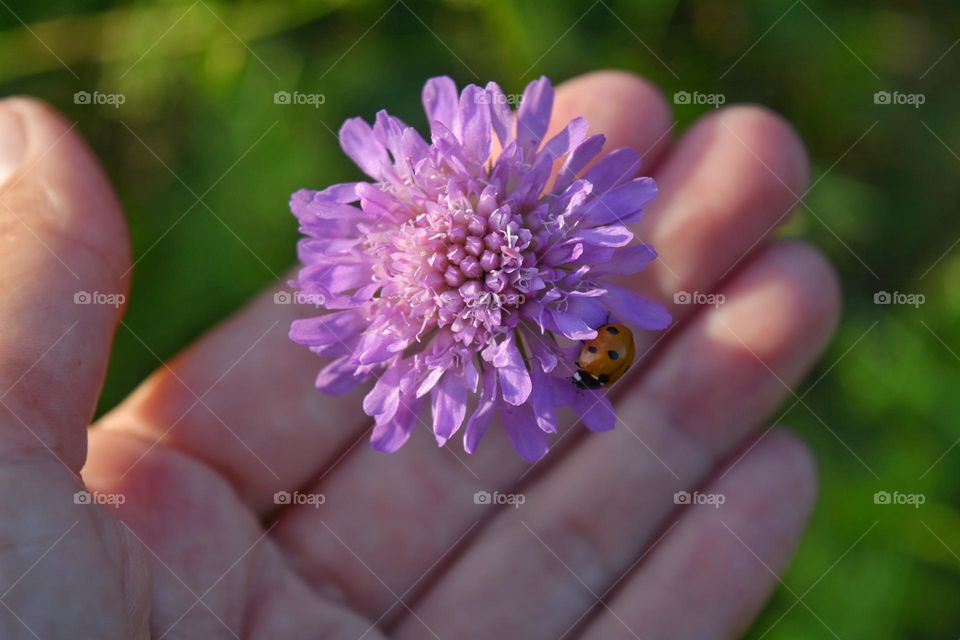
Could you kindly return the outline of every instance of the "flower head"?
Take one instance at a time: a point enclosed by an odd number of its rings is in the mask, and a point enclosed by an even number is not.
[[[554,92],[546,77],[528,84],[515,115],[499,85],[467,86],[459,95],[451,78],[441,77],[427,81],[422,96],[432,135],[429,144],[415,129],[380,110],[372,127],[360,118],[349,119],[339,131],[342,149],[373,181],[333,185],[321,191],[300,190],[292,195],[291,206],[305,235],[298,247],[303,267],[293,285],[313,299],[323,299],[328,314],[294,321],[290,338],[331,360],[316,379],[319,390],[342,395],[370,378],[376,379],[362,406],[375,422],[371,441],[378,450],[393,451],[403,445],[429,405],[432,431],[441,446],[464,425],[464,448],[472,454],[497,413],[519,455],[532,462],[547,453],[549,433],[557,432],[556,408],[569,404],[594,431],[613,428],[616,416],[600,390],[579,388],[570,381],[580,341],[594,339],[600,326],[613,320],[641,329],[658,330],[668,326],[671,317],[662,306],[607,281],[610,276],[636,273],[657,256],[650,246],[634,243],[630,228],[657,193],[653,179],[637,177],[641,158],[628,147],[611,152],[585,171],[604,145],[603,135],[587,135],[587,121],[578,117],[545,143]]]

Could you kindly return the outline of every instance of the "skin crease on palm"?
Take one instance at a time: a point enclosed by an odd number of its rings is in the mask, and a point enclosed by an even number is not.
[[[0,338],[0,464],[0,637],[13,639],[266,638],[524,639],[731,638],[744,632],[773,591],[804,529],[816,492],[815,466],[805,445],[779,426],[765,433],[769,417],[812,365],[832,333],[838,312],[837,284],[831,268],[814,248],[771,238],[808,183],[807,157],[795,131],[777,115],[756,106],[735,106],[708,113],[679,135],[665,97],[646,80],[613,70],[574,78],[559,87],[553,129],[579,114],[607,136],[606,151],[629,144],[645,155],[645,173],[658,179],[660,196],[634,231],[662,257],[629,284],[668,304],[676,291],[720,292],[726,297],[721,306],[670,305],[678,323],[662,335],[640,337],[640,362],[612,390],[622,421],[614,432],[591,434],[569,421],[548,456],[530,470],[494,428],[474,456],[437,448],[425,427],[396,455],[371,451],[359,393],[327,399],[311,388],[320,361],[285,337],[291,320],[311,310],[274,303],[271,289],[152,374],[129,398],[88,430],[122,308],[73,304],[76,291],[126,292],[131,253],[122,211],[97,162],[74,129],[49,107],[28,98],[0,101],[0,199],[3,327]],[[523,492],[526,502],[517,510],[473,503],[477,491]],[[725,495],[723,506],[676,507],[673,496],[680,489]],[[275,491],[323,493],[325,504],[275,507]],[[85,487],[102,495],[123,495],[121,506],[76,504],[73,495]]]

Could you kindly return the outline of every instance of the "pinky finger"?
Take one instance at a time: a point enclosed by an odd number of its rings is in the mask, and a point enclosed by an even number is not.
[[[739,637],[748,627],[780,581],[779,577],[789,560],[802,533],[814,501],[816,482],[815,466],[808,449],[793,436],[783,431],[772,431],[716,482],[694,494],[678,521],[648,553],[632,574],[626,575],[607,605],[600,607],[581,635],[582,640],[658,639],[701,640]]]

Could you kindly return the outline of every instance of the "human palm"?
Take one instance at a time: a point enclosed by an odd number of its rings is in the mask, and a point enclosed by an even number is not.
[[[671,110],[653,86],[623,72],[602,72],[573,79],[558,90],[555,123],[583,114],[611,149],[629,144],[641,152],[662,193],[635,233],[658,248],[661,258],[629,284],[672,306],[677,325],[638,347],[639,365],[612,388],[621,421],[613,432],[589,435],[569,417],[547,458],[532,467],[522,462],[496,428],[472,457],[452,446],[438,451],[425,426],[398,454],[378,454],[365,443],[371,425],[359,406],[363,390],[341,398],[323,397],[311,387],[319,361],[286,338],[290,320],[311,311],[273,301],[279,284],[153,374],[125,401],[88,430],[120,314],[111,304],[77,304],[76,292],[118,293],[127,290],[131,258],[122,214],[108,184],[78,135],[46,106],[20,98],[0,103],[0,214],[3,225],[0,364],[0,477],[5,481],[0,506],[0,635],[4,638],[524,638],[725,638],[742,633],[775,585],[804,526],[815,492],[815,470],[805,447],[782,429],[763,430],[763,421],[791,391],[830,336],[837,314],[837,289],[831,268],[810,246],[770,238],[806,187],[808,162],[797,136],[779,117],[756,107],[730,107],[704,116],[674,143]]]

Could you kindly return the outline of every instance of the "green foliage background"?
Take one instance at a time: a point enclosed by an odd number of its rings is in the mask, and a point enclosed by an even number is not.
[[[960,426],[960,286],[959,216],[960,122],[958,116],[960,4],[898,1],[757,0],[525,2],[519,0],[194,2],[10,1],[0,9],[0,91],[35,94],[64,110],[91,142],[117,186],[129,219],[137,262],[127,322],[141,339],[120,331],[101,407],[114,405],[150,371],[285,271],[294,259],[295,226],[285,207],[291,190],[354,178],[357,172],[342,156],[333,133],[346,117],[370,116],[384,104],[408,122],[423,125],[418,93],[425,77],[448,73],[461,82],[496,79],[511,93],[541,73],[559,81],[592,69],[614,67],[640,72],[661,84],[669,96],[680,90],[723,93],[728,101],[766,103],[795,122],[812,152],[815,186],[785,232],[807,238],[826,250],[840,270],[845,290],[845,315],[838,336],[806,386],[796,390],[805,399],[780,417],[813,443],[821,463],[822,495],[809,533],[772,604],[750,632],[752,638],[953,638],[960,632],[960,526],[958,473]],[[877,490],[925,494],[922,508],[874,505]],[[125,94],[121,107],[76,105],[72,94],[79,90]],[[882,290],[924,294],[921,307],[874,305],[874,293]],[[319,108],[274,105],[278,90],[325,94]],[[922,107],[874,104],[875,91],[922,92]],[[678,105],[675,110],[681,128],[710,107]]]

